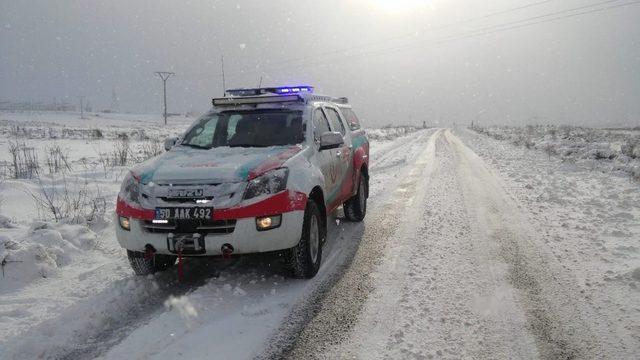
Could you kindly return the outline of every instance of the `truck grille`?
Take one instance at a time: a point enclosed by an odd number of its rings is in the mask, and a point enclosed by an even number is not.
[[[147,232],[156,233],[191,233],[214,234],[230,234],[235,230],[236,220],[169,220],[169,222],[165,224],[159,224],[148,220],[143,222],[143,226]]]

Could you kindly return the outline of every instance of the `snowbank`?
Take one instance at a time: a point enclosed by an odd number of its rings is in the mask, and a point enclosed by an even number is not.
[[[568,126],[542,125],[529,126],[523,127],[495,126],[485,127],[475,127],[471,129],[499,140],[507,141],[515,145],[544,151],[549,157],[557,156],[570,163],[578,162],[589,165],[592,169],[607,172],[621,172],[633,176],[640,181],[640,129],[599,129]]]
[[[49,223],[37,221],[25,232],[13,231],[17,234],[13,236],[6,234],[0,235],[0,259],[4,273],[0,294],[19,288],[39,279],[48,278],[57,276],[63,267],[70,264],[78,257],[83,256],[85,250],[94,249],[98,243],[97,235],[85,226]]]
[[[396,127],[387,127],[375,129],[367,129],[366,133],[370,141],[375,141],[392,140],[402,136],[405,136],[418,130],[418,128],[411,126],[398,126]]]

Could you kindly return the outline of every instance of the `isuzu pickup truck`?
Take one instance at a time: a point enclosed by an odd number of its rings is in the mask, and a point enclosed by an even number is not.
[[[213,99],[213,108],[193,123],[182,136],[165,140],[166,152],[133,168],[123,181],[116,208],[116,233],[119,244],[126,249],[135,274],[144,275],[167,269],[183,257],[198,256],[222,256],[267,252],[283,255],[290,275],[299,278],[313,278],[321,265],[322,247],[327,237],[327,217],[341,205],[348,221],[362,221],[366,214],[369,178],[369,143],[357,117],[346,99],[315,94],[312,87],[304,86],[267,88],[227,90],[225,97]]]

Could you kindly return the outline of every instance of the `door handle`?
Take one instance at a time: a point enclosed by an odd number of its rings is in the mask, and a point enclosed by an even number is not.
[[[337,151],[336,154],[337,157],[339,157],[343,154],[342,153],[341,151]]]

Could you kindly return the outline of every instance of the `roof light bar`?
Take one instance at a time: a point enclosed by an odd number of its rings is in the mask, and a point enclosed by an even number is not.
[[[295,94],[290,94],[286,95],[275,95],[267,96],[263,95],[259,96],[250,96],[218,98],[214,98],[212,102],[214,106],[228,106],[250,104],[272,103],[295,102],[299,102],[304,100],[301,97]]]
[[[254,96],[266,94],[288,94],[309,93],[313,93],[313,86],[299,85],[297,86],[292,86],[272,87],[260,88],[238,89],[231,89],[225,91],[228,96]]]

